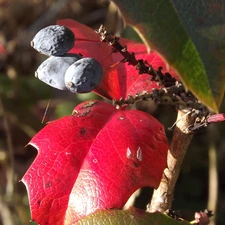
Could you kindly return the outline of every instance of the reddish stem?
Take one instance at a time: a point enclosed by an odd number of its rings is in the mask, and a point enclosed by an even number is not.
[[[207,120],[208,123],[214,123],[221,122],[225,121],[225,114],[223,113],[219,114],[215,114],[208,117]]]

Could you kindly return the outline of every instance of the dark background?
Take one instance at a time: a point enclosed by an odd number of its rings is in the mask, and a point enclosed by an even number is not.
[[[59,19],[68,18],[76,20],[94,28],[98,28],[100,24],[104,24],[108,31],[118,35],[122,34],[131,39],[137,38],[129,29],[123,30],[123,22],[116,8],[107,2],[100,0],[59,0],[55,1],[49,0],[0,0],[0,225],[28,225],[30,219],[28,199],[25,186],[19,181],[32,162],[36,155],[36,150],[30,147],[25,147],[29,141],[44,125],[42,121],[49,99],[52,99],[44,122],[71,114],[72,110],[78,103],[87,99],[100,98],[93,94],[77,95],[66,92],[54,90],[34,77],[34,72],[40,64],[46,57],[38,53],[30,47],[30,42],[35,34],[42,28],[55,23]],[[203,210],[209,206],[214,209],[213,200],[216,204],[215,218],[216,223],[210,223],[220,225],[225,224],[224,214],[225,210],[225,182],[224,178],[225,172],[225,143],[224,134],[225,128],[224,123],[209,126],[201,132],[195,135],[187,153],[176,188],[173,208],[181,211],[183,217],[190,220],[194,219],[194,212]],[[166,130],[176,121],[176,111],[174,107],[168,106],[151,107],[150,103],[144,104],[140,103],[135,106],[145,111],[151,111],[165,126]],[[152,190],[145,187],[135,202],[135,206],[145,209],[148,200],[151,196]],[[214,175],[209,180],[209,171],[216,167]],[[209,192],[218,194],[209,202]],[[172,138],[172,131],[167,131],[168,139]],[[209,153],[214,154],[216,161],[213,162],[213,157],[209,157]],[[225,112],[225,104],[220,110]],[[209,183],[215,186],[209,189]],[[218,191],[216,186],[218,177]]]

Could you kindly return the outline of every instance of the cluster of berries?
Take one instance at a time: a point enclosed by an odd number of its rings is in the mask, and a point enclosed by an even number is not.
[[[82,58],[82,56],[78,54],[68,54],[67,52],[73,47],[75,42],[75,38],[73,32],[68,28],[64,26],[57,25],[53,25],[45,28],[39,31],[35,36],[31,42],[31,46],[39,52],[46,55],[51,56],[41,64],[35,73],[35,76],[47,84],[55,88],[62,90],[68,90],[74,93],[86,93],[90,92],[96,88],[101,82],[103,77],[103,70],[101,64],[96,60],[92,58]]]

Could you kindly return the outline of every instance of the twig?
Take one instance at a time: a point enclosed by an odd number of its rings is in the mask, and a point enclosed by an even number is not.
[[[6,203],[5,202],[1,197],[0,200],[0,213],[3,225],[14,225],[14,223],[11,211],[9,208],[9,205]]]
[[[219,133],[215,126],[214,124],[214,126],[210,126],[208,130],[209,147],[208,152],[208,162],[209,166],[208,168],[209,176],[208,183],[209,181],[208,188],[209,186],[208,195],[208,208],[210,208],[215,214],[215,216],[211,219],[210,223],[211,225],[215,225],[216,223],[216,211],[218,200],[218,171],[217,167],[218,165],[218,161],[217,159],[218,157],[216,149],[216,141],[219,136]]]
[[[168,151],[167,161],[168,167],[164,170],[163,177],[159,186],[157,190],[154,191],[153,196],[151,202],[147,207],[147,212],[153,212],[158,211],[165,212],[166,210],[171,208],[172,204],[175,185],[178,178],[183,160],[188,147],[193,135],[188,132],[187,127],[193,123],[193,119],[190,114],[186,114],[182,111],[178,111],[177,123],[174,132],[172,141],[170,147]]]
[[[31,138],[38,132],[34,129],[28,124],[19,119],[19,117],[13,113],[9,112],[7,112],[7,117],[9,121],[19,127],[25,134]]]
[[[200,110],[202,111],[204,107],[201,103],[197,101],[193,101],[193,97],[191,96],[186,96],[185,100],[181,97],[179,96],[183,94],[181,93],[185,93],[185,91],[181,85],[180,87],[174,86],[170,86],[172,87],[157,89],[153,89],[151,93],[146,92],[146,93],[141,94],[137,94],[134,96],[130,96],[126,99],[121,98],[120,100],[115,100],[114,98],[113,103],[114,105],[119,107],[120,108],[124,105],[128,105],[136,103],[136,102],[151,99],[157,104],[161,104],[178,105],[183,107],[184,108]],[[204,115],[206,114],[208,115],[207,111],[206,113],[205,111]]]
[[[14,156],[13,149],[12,138],[8,122],[7,117],[5,114],[3,101],[2,100],[1,93],[0,96],[0,116],[2,116],[3,120],[3,124],[6,136],[6,138],[8,149],[8,158],[6,168],[7,175],[6,173],[7,178],[6,195],[7,199],[10,200],[13,198],[14,186],[14,179],[15,175],[14,166]]]
[[[134,53],[129,53],[126,46],[122,46],[119,42],[119,38],[111,35],[106,31],[104,26],[102,24],[99,29],[95,31],[96,33],[100,34],[100,38],[102,42],[107,42],[113,48],[114,52],[119,52],[124,58],[122,61],[127,63],[136,67],[137,71],[138,69],[140,74],[146,73],[152,76],[151,80],[159,82],[165,86],[171,86],[175,84],[176,80],[176,79],[172,77],[168,72],[164,76],[162,73],[162,67],[159,67],[157,71],[150,65],[146,62],[143,60],[137,60]]]

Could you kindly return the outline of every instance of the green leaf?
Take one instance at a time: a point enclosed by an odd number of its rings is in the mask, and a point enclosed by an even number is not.
[[[140,1],[132,0],[113,0],[119,7],[124,17],[126,22],[134,27],[148,47],[157,51],[166,59],[168,63],[176,69],[179,74],[182,81],[189,90],[203,103],[215,111],[218,111],[222,101],[225,89],[225,23],[224,2],[211,0],[197,1],[163,0],[159,1],[151,0]]]
[[[127,210],[101,210],[97,211],[78,221],[75,225],[90,225],[88,224],[97,225],[128,225],[126,224],[133,225],[164,225],[162,224],[171,225],[190,225],[190,223],[183,221],[174,220],[174,219],[166,215],[159,212],[152,213],[148,213],[144,211],[132,207]]]

